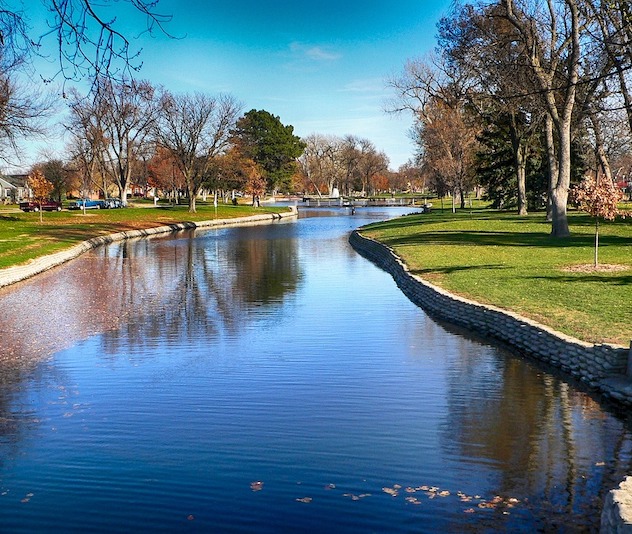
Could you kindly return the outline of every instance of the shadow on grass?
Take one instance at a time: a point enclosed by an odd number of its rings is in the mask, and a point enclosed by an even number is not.
[[[456,272],[484,270],[495,270],[508,269],[509,267],[499,264],[491,264],[489,265],[463,266],[453,266],[442,268],[436,268],[422,269],[410,270],[411,274],[423,277],[426,274],[450,274]]]
[[[541,280],[549,282],[574,283],[580,282],[583,283],[595,283],[606,284],[614,286],[624,286],[632,284],[632,275],[628,274],[623,275],[619,275],[611,273],[605,273],[601,276],[592,274],[586,274],[576,273],[578,274],[559,275],[555,276],[551,275],[545,276],[535,276],[527,278],[530,280]]]
[[[535,232],[518,233],[514,232],[490,231],[464,231],[438,230],[440,231],[424,232],[407,236],[386,238],[382,241],[390,246],[456,245],[471,246],[531,247],[548,248],[594,247],[594,235],[576,235],[566,239],[557,239],[550,236]],[[604,235],[600,237],[600,246],[625,246],[630,244],[629,238],[620,236]]]

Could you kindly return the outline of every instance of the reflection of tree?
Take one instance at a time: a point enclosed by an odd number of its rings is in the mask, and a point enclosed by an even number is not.
[[[287,293],[295,291],[300,274],[295,239],[236,239],[228,242],[219,235],[207,233],[195,239],[192,234],[184,234],[178,239],[157,242],[139,241],[122,243],[117,247],[110,247],[107,260],[113,264],[118,275],[111,277],[115,285],[120,285],[122,297],[119,316],[127,318],[117,329],[108,331],[103,338],[105,352],[116,352],[119,340],[134,346],[157,338],[171,345],[193,339],[216,338],[225,332],[234,334],[248,322],[247,306],[251,304],[272,305],[280,302]]]
[[[595,491],[604,487],[604,479],[623,477],[631,465],[630,436],[621,429],[622,424],[610,418],[598,417],[602,410],[590,397],[574,390],[559,379],[535,369],[516,358],[498,353],[486,356],[480,351],[473,351],[466,339],[461,339],[448,381],[448,396],[449,414],[443,437],[448,448],[457,448],[457,455],[477,462],[482,459],[497,477],[493,491],[499,494],[529,500],[544,510],[550,507],[550,516],[542,519],[548,527],[565,520],[572,524],[574,512],[591,510],[598,516],[601,498],[595,499]],[[596,467],[599,461],[614,457],[613,465]],[[622,434],[628,437],[619,440]]]

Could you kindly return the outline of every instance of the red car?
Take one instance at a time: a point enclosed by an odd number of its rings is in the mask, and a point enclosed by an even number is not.
[[[40,209],[43,211],[62,211],[62,204],[58,202],[51,200],[46,200],[41,202],[32,201],[28,201],[20,202],[19,207],[22,211],[27,212],[32,211],[37,213]]]

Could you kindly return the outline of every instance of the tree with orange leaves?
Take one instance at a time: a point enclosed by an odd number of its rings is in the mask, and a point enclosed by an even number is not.
[[[35,170],[28,176],[27,183],[33,194],[34,201],[39,204],[40,222],[42,222],[42,203],[48,199],[54,188],[53,184],[45,178],[44,174],[39,170]]]

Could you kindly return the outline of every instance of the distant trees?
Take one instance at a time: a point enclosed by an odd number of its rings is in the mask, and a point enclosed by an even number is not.
[[[143,154],[147,153],[152,138],[154,126],[159,108],[155,90],[149,82],[131,80],[117,82],[107,78],[99,78],[88,96],[84,97],[74,90],[69,93],[70,118],[67,126],[72,138],[70,148],[76,166],[86,177],[85,189],[89,189],[90,184],[94,184],[107,196],[108,183],[114,183],[118,188],[119,196],[123,204],[127,204],[127,192],[132,176],[133,170]]]
[[[256,110],[252,109],[242,116],[236,123],[231,133],[231,142],[235,148],[242,156],[255,162],[259,167],[267,183],[267,188],[272,191],[289,188],[292,177],[297,171],[297,159],[303,152],[306,145],[300,138],[293,133],[293,126],[282,124],[279,118],[264,110]]]
[[[326,136],[313,134],[305,138],[306,148],[299,161],[306,188],[320,195],[325,194],[331,196],[336,188],[345,195],[350,195],[355,191],[359,191],[362,195],[374,193],[380,183],[384,188],[384,180],[377,181],[378,176],[384,178],[388,170],[388,159],[384,153],[377,150],[373,143],[367,139],[349,135],[342,138],[334,136]]]
[[[217,159],[229,149],[231,132],[235,125],[241,106],[233,97],[227,95],[211,96],[202,93],[188,94],[174,94],[167,92],[161,98],[160,111],[155,130],[156,144],[167,152],[182,176],[187,193],[190,212],[196,212],[196,198]]]
[[[61,159],[49,159],[35,166],[34,171],[40,171],[49,183],[53,186],[49,196],[55,201],[62,202],[68,190],[71,186],[71,177],[68,168]]]

